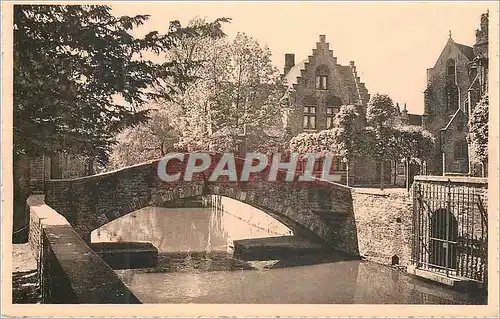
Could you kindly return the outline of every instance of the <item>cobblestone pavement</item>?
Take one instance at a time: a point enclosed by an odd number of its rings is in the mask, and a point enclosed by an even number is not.
[[[38,282],[37,267],[36,261],[28,244],[13,244],[12,259],[13,263],[12,276],[12,293],[13,303],[26,304],[41,303],[41,296]]]

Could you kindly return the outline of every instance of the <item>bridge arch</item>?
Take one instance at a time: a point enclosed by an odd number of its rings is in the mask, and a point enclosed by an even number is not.
[[[157,174],[159,159],[118,170],[81,178],[46,181],[46,203],[65,217],[83,239],[89,242],[92,231],[124,215],[148,206],[156,206],[165,202],[202,195],[218,195],[228,197],[250,205],[282,220],[305,232],[309,232],[334,249],[353,255],[359,255],[350,187],[339,184],[317,180],[309,182],[285,181],[283,173],[281,178],[271,182],[267,180],[269,166],[260,173],[254,174],[248,182],[236,182],[223,178],[209,182],[203,173],[195,173],[189,183],[182,180],[170,182],[162,181]],[[166,170],[183,172],[186,162],[172,161]],[[239,159],[237,165],[241,165],[243,159]],[[213,157],[220,154],[208,153]],[[212,166],[205,174],[214,169]]]

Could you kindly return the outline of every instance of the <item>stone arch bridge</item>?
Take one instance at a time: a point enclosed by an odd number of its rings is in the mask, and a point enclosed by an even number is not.
[[[181,172],[181,178],[174,182],[166,182],[160,179],[157,172],[160,159],[148,162],[101,174],[73,179],[57,179],[47,180],[45,184],[46,203],[65,217],[83,239],[90,243],[90,235],[92,231],[114,220],[144,207],[161,205],[170,201],[202,195],[219,195],[231,198],[253,206],[272,216],[297,232],[308,233],[321,240],[333,249],[352,255],[359,255],[351,192],[350,188],[343,185],[317,179],[310,182],[298,181],[297,176],[293,182],[284,181],[285,172],[279,170],[276,181],[268,181],[269,166],[260,172],[251,174],[248,182],[230,182],[226,176],[219,177],[216,181],[208,181],[207,177],[215,168],[214,164],[202,173],[194,173],[191,181],[184,181],[182,177],[187,161],[170,160],[166,168],[167,172]],[[240,172],[245,159],[236,159],[237,172]],[[213,163],[220,158],[220,154],[210,153]]]

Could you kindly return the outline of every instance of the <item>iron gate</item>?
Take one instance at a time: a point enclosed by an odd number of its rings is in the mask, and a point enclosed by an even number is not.
[[[485,201],[486,192],[484,187],[477,187],[462,183],[454,183],[450,181],[437,183],[416,181],[413,186],[413,212],[412,264],[419,268],[437,272],[447,276],[463,277],[485,283],[487,279],[487,215]]]

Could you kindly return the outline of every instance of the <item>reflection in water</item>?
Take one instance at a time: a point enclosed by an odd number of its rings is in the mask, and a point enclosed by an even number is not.
[[[139,210],[109,223],[98,229],[92,233],[92,242],[123,241],[150,241],[162,253],[208,251],[230,251],[234,240],[249,238],[260,238],[274,236],[292,235],[292,231],[287,227],[261,211],[250,206],[225,198],[224,206],[226,211],[217,210],[209,208],[172,208],[150,207]]]
[[[236,303],[335,304],[475,304],[485,303],[485,299],[467,296],[446,288],[416,279],[389,267],[361,261],[340,261],[338,262],[261,271],[222,271],[202,273],[136,273],[125,282],[143,303]]]
[[[330,256],[300,256],[294,259],[271,262],[263,262],[257,267],[250,263],[233,258],[230,252],[233,239],[291,235],[291,230],[258,210],[228,199],[224,199],[224,211],[201,208],[167,208],[149,207],[120,218],[93,232],[91,241],[150,241],[160,250],[158,266],[153,269],[132,269],[116,271],[124,282],[143,303],[318,303],[333,304],[337,303],[436,304],[468,304],[485,303],[485,298],[467,296],[453,291],[409,276],[394,269],[371,263],[353,260],[331,262]],[[319,262],[313,265],[268,269],[271,264],[284,266],[306,264],[300,258]]]

